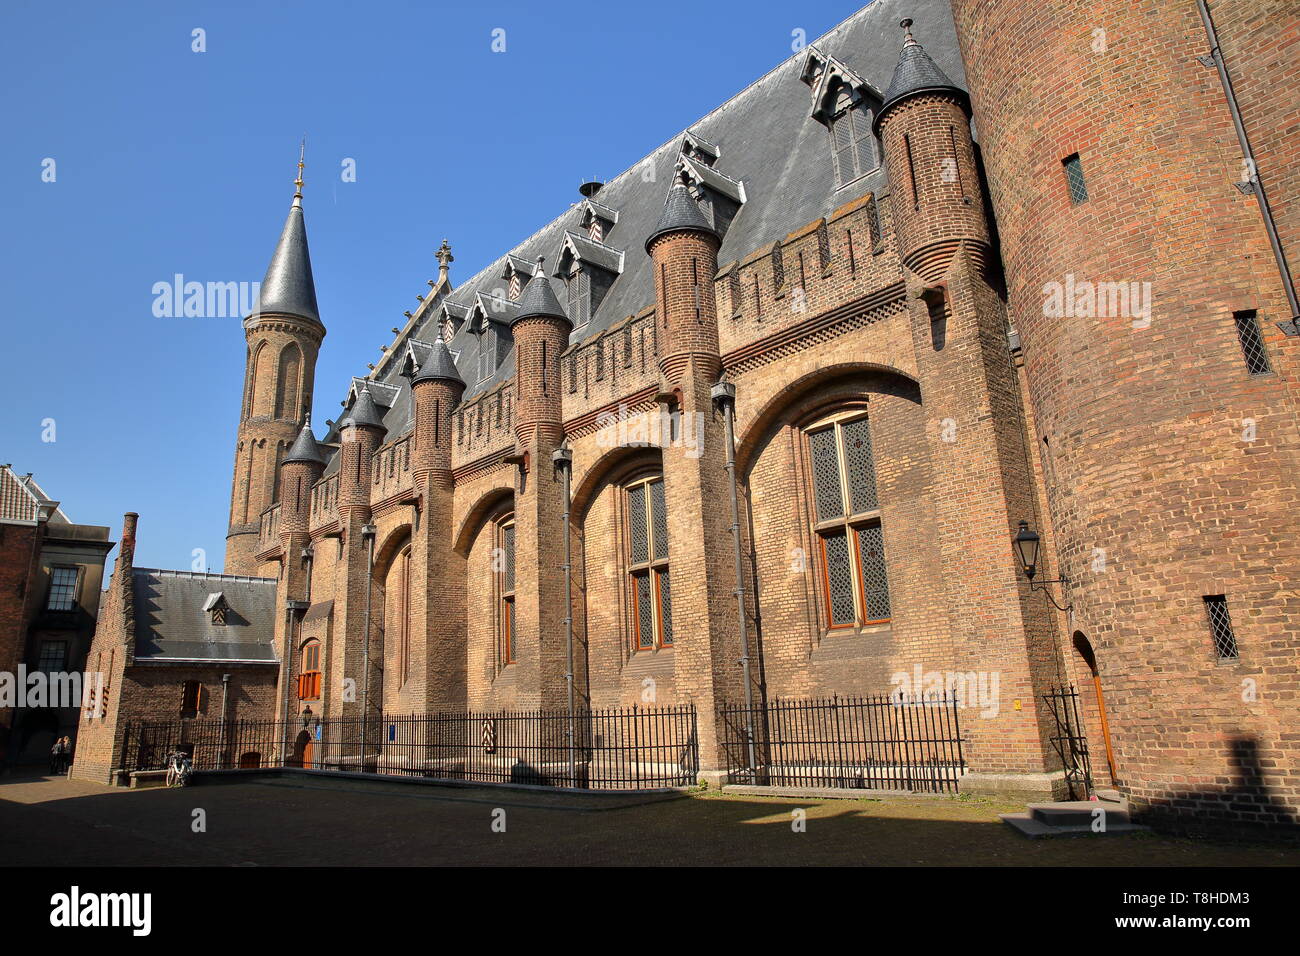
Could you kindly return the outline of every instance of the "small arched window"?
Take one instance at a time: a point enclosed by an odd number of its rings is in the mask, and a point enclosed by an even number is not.
[[[633,650],[645,650],[667,647],[673,644],[668,538],[664,484],[661,474],[637,479],[625,486],[627,526],[627,555],[632,603]]]
[[[297,419],[299,414],[299,380],[302,362],[299,347],[294,343],[290,343],[280,353],[277,381],[276,400],[274,414],[277,419]]]
[[[871,130],[872,117],[870,107],[862,95],[847,85],[840,85],[835,95],[834,110],[828,121],[837,186],[842,187],[868,173],[879,165],[875,140]]]
[[[321,687],[321,646],[318,640],[313,639],[304,644],[301,651],[301,663],[298,681],[298,696],[300,700],[319,700]]]
[[[506,666],[516,661],[515,567],[515,524],[513,514],[508,514],[497,521],[495,534],[496,540],[494,551],[493,566],[496,580],[497,604],[497,619],[499,658],[501,665]]]
[[[817,567],[827,628],[836,629],[889,622],[891,614],[888,582],[869,421],[864,413],[852,412],[827,418],[806,429]]]

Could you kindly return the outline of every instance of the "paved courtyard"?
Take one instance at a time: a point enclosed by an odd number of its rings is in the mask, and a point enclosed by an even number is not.
[[[1270,846],[1209,843],[1147,834],[1029,841],[1000,823],[996,813],[1023,807],[964,798],[917,798],[874,800],[804,800],[715,794],[594,796],[484,788],[453,788],[296,775],[209,780],[189,789],[128,791],[80,781],[34,776],[0,776],[0,863],[11,866],[178,865],[639,865],[1115,865],[1119,866],[1296,865],[1300,851]],[[792,810],[806,810],[806,832],[793,832]],[[195,809],[204,811],[207,832],[192,832]],[[499,811],[504,811],[505,833],[493,830]]]

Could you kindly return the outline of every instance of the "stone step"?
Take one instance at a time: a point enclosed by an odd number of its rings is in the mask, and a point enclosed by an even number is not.
[[[1090,818],[1087,823],[1050,825],[1041,821],[1030,812],[1015,813],[999,814],[1001,819],[1019,833],[1028,838],[1059,837],[1069,836],[1088,837],[1111,836],[1149,831],[1148,827],[1127,822],[1117,822],[1107,819],[1105,832],[1093,832]]]
[[[1126,805],[1101,801],[1063,801],[1051,803],[1029,804],[1027,809],[1034,818],[1049,826],[1091,825],[1095,812],[1099,810],[1103,811],[1108,825],[1116,823],[1131,823]]]

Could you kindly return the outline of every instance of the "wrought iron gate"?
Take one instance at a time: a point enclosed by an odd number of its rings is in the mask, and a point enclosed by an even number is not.
[[[1049,706],[1055,722],[1055,731],[1050,739],[1063,765],[1070,800],[1088,800],[1093,788],[1089,751],[1086,737],[1080,717],[1078,690],[1072,684],[1052,687],[1043,697]]]

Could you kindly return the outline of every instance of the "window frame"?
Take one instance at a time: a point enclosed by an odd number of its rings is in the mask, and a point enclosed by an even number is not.
[[[894,608],[889,586],[888,562],[883,553],[883,513],[877,484],[875,507],[854,512],[844,427],[859,421],[866,422],[870,437],[870,417],[866,408],[850,408],[820,416],[801,427],[810,518],[809,527],[815,541],[815,572],[821,614],[826,632],[885,629],[892,625]],[[817,483],[812,445],[813,436],[830,430],[834,435],[841,514],[823,519],[818,514]],[[873,528],[880,528],[886,593],[890,614],[883,617],[870,617],[865,570],[862,561],[862,533]],[[842,535],[849,553],[849,566],[854,613],[853,620],[836,623],[830,584],[831,577],[827,540]],[[873,442],[871,467],[873,481],[876,477],[874,446]]]
[[[664,554],[658,554],[655,544],[654,523],[655,507],[652,486],[659,485],[666,489],[662,472],[655,470],[634,476],[622,483],[625,540],[624,557],[626,572],[630,581],[631,644],[633,653],[645,651],[659,651],[675,646],[671,617],[671,574],[666,512],[664,516]],[[631,500],[633,490],[644,489],[644,528],[646,547],[646,560],[636,561],[633,554],[634,528]],[[647,579],[653,632],[648,643],[643,643],[641,625],[639,580]],[[664,579],[668,580],[668,615],[664,613]]]
[[[310,638],[300,647],[300,670],[298,684],[298,700],[303,701],[316,701],[321,699],[321,680],[322,670],[321,665],[322,645],[318,638]],[[315,667],[310,666],[314,663]]]
[[[79,607],[78,597],[80,589],[82,568],[78,565],[51,565],[50,571],[49,585],[44,609],[49,612],[63,614],[75,612]],[[72,572],[72,581],[67,598],[67,607],[57,607],[53,606],[55,594],[62,591],[69,586],[59,583],[58,578],[59,572]]]
[[[513,512],[509,512],[494,520],[494,547],[502,557],[502,566],[494,572],[497,643],[499,667],[502,669],[517,662],[516,565],[517,526]]]
[[[180,710],[180,719],[197,719],[202,712],[203,702],[203,686],[201,681],[195,680],[187,680],[182,682],[182,696]],[[193,691],[193,706],[189,706],[191,702],[191,687]]]
[[[831,93],[833,109],[826,118],[836,190],[843,189],[881,167],[881,144],[872,130],[874,111],[867,97],[847,83],[840,83]],[[864,144],[869,148],[871,165],[863,167],[861,152]],[[842,154],[847,154],[851,159],[852,169],[846,173],[842,164]],[[841,148],[837,143],[837,131],[846,137],[846,145]],[[840,106],[842,97],[847,97],[847,105]]]
[[[68,663],[70,642],[66,640],[50,639],[41,639],[37,654],[37,670],[42,673],[49,674],[62,673],[66,671]],[[47,649],[56,647],[60,648],[57,668],[50,668],[46,666],[47,660]]]

